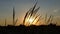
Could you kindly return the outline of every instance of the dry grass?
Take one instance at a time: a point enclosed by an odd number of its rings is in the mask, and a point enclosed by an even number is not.
[[[35,20],[37,19],[36,23],[39,22],[39,21],[41,19],[42,16],[40,16],[40,14],[39,15],[36,15],[38,11],[40,9],[40,7],[36,8],[37,2],[35,4],[32,8],[29,9],[29,11],[26,12],[25,16],[23,21],[23,26],[25,24],[25,22],[28,17],[30,19],[32,16],[34,19],[32,23],[34,23]],[[45,23],[49,23],[49,22],[51,23],[53,21],[53,16],[52,15],[49,16],[49,18],[47,18],[47,14],[45,15]],[[15,26],[18,20],[18,19],[15,20],[15,8],[13,7],[13,25]],[[6,19],[5,19],[5,26],[6,26]],[[36,9],[35,8],[36,8]],[[38,19],[37,18],[38,18]],[[29,20],[28,21],[29,21]]]
[[[13,25],[15,25],[15,10],[13,6]]]
[[[6,25],[6,18],[5,20],[5,27]]]
[[[35,9],[37,4],[37,1],[36,4],[33,6],[34,7],[29,9],[29,11],[28,10],[24,18],[24,20],[23,20],[23,24],[25,24],[25,20],[26,20],[26,18],[29,18],[29,19],[32,17],[35,19],[33,21],[32,23],[36,20],[39,15],[36,16],[36,14],[40,8],[39,6],[37,9]],[[39,19],[38,20],[39,21]],[[36,16],[36,17],[35,16]],[[35,18],[34,17],[35,17]],[[29,21],[29,20],[28,21]]]
[[[17,18],[15,21],[15,8],[13,6],[13,25],[15,26],[18,20]]]

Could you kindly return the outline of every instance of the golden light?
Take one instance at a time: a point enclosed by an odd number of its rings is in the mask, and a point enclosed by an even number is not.
[[[39,15],[37,15],[34,17],[32,16],[31,18],[30,16],[26,18],[25,23],[26,26],[34,25],[38,24]]]
[[[40,8],[41,7],[39,7],[35,9],[35,8],[37,4],[37,1],[36,3],[33,7],[28,10],[28,12],[26,12],[26,14],[24,18],[23,23],[25,25],[36,25],[34,24],[38,23],[39,19],[38,20],[39,16],[38,13],[37,13]]]
[[[31,19],[30,17],[29,22],[31,25],[34,19],[32,18]]]

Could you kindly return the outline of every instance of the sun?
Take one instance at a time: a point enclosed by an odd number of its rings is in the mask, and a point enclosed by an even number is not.
[[[34,19],[32,18],[31,19],[30,17],[29,22],[31,25]]]
[[[28,26],[33,24],[34,22],[34,18],[32,17],[29,18],[29,16],[25,21],[25,25]]]
[[[34,22],[34,18],[32,17],[28,18],[30,17],[26,18],[25,23],[29,23],[30,25]]]

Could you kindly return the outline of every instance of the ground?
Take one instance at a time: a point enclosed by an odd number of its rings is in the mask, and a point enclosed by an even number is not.
[[[39,34],[44,33],[45,34],[45,33],[49,34],[50,33],[55,34],[56,33],[60,33],[60,26],[58,26],[50,24],[51,25],[44,25],[38,26],[32,25],[27,27],[23,25],[17,26],[10,26],[12,25],[6,26],[0,26],[0,34]]]

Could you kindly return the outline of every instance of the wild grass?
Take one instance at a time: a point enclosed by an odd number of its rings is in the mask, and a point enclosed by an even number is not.
[[[33,7],[29,9],[29,11],[26,12],[26,14],[25,13],[24,20],[23,20],[23,26],[25,24],[25,22],[28,17],[30,19],[31,17],[34,17],[34,19],[32,23],[34,23],[34,21],[37,19],[36,23],[39,22],[42,16],[40,16],[40,14],[38,16],[37,13],[40,8],[40,7],[36,8],[37,5],[37,1]],[[45,23],[49,23],[50,22],[51,23],[53,21],[53,15],[51,15],[49,16],[49,19],[47,15],[47,12],[45,16]],[[18,18],[15,20],[15,8],[13,7],[13,16],[12,17],[13,17],[13,26],[15,26],[18,20]],[[5,26],[6,26],[6,19],[5,19]],[[38,19],[37,18],[38,18]]]
[[[18,20],[17,18],[15,21],[15,8],[13,6],[13,25],[15,26]]]
[[[39,15],[36,16],[36,14],[40,8],[40,7],[36,8],[37,2],[35,3],[35,5],[33,6],[33,8],[29,9],[29,11],[27,11],[23,21],[23,24],[25,24],[25,20],[26,20],[26,18],[29,18],[30,19],[31,17],[35,17],[32,23],[39,17]],[[40,20],[38,19],[38,21]],[[35,8],[36,8],[36,9]],[[36,17],[35,16],[36,16]]]
[[[5,20],[5,27],[6,25],[6,18]]]
[[[38,20],[35,22],[38,23],[42,16],[39,16]]]
[[[13,25],[15,25],[15,8],[13,6]]]
[[[34,23],[34,22],[39,16],[38,14],[34,19],[32,23]]]
[[[54,16],[50,15],[47,21],[47,23],[51,23],[52,19],[53,21],[53,17]]]
[[[36,16],[36,14],[40,8],[39,6],[37,9],[35,9],[36,8],[37,2],[35,3],[35,5],[33,6],[34,7],[29,9],[29,11],[27,11],[23,21],[23,24],[25,24],[25,20],[26,20],[26,18],[29,18],[30,19],[31,17],[35,17],[32,23],[34,23],[35,20],[38,18],[38,20],[36,21],[36,23],[40,20],[42,16],[38,15]],[[45,23],[48,23],[52,21],[51,17],[52,18],[52,15],[49,16],[49,18],[47,18],[47,14],[45,15]],[[36,16],[36,17],[35,16]],[[39,16],[40,16],[40,17]],[[39,18],[38,17],[39,17]]]

